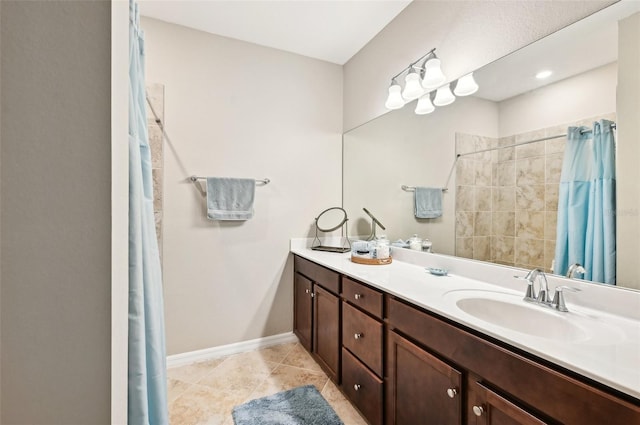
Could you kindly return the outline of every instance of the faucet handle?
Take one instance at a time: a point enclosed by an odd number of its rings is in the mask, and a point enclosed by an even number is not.
[[[536,297],[534,285],[534,280],[529,279],[529,276],[522,276],[514,275],[513,277],[520,280],[525,280],[528,284],[525,295],[523,299],[526,301],[535,301],[537,296]]]
[[[562,285],[555,288],[555,293],[553,299],[551,303],[551,307],[559,311],[568,312],[568,310],[565,304],[564,297],[564,291],[577,292],[582,291],[578,288],[572,287]]]

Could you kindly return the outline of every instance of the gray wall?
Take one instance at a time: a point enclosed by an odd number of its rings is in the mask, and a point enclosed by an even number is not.
[[[167,352],[171,355],[284,333],[293,330],[293,273],[288,239],[309,236],[314,217],[326,208],[341,204],[342,68],[338,65],[150,19],[144,19],[147,84],[162,83],[165,87],[165,126],[170,142],[165,139],[163,177],[163,266]],[[254,218],[242,223],[211,221],[206,219],[205,197],[187,177],[193,175],[270,178],[271,184],[256,188]]]
[[[47,1],[3,1],[1,21],[1,150],[1,257],[1,369],[2,423],[23,424],[95,424],[110,422],[110,304],[111,274],[110,270],[111,212],[110,68],[111,2]]]

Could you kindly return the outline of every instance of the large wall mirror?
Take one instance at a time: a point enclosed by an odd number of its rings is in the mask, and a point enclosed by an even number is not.
[[[639,157],[640,71],[636,67],[640,60],[640,2],[622,1],[473,72],[480,89],[474,95],[457,99],[453,104],[438,108],[430,115],[415,115],[415,101],[343,134],[343,206],[351,218],[350,237],[369,235],[371,222],[362,209],[367,208],[383,222],[390,240],[407,239],[414,234],[431,240],[433,252],[525,268],[538,267],[553,271],[557,227],[559,183],[564,161],[567,129],[572,126],[592,128],[597,121],[615,122],[617,210],[605,212],[616,216],[618,253],[616,285],[640,290],[640,272],[637,268],[640,224],[638,179]],[[433,219],[415,219],[413,191],[402,190],[402,186],[443,188],[443,216]],[[542,70],[553,71],[547,79],[538,79],[535,75]]]

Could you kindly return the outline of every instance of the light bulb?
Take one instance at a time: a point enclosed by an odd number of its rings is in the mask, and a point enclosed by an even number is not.
[[[401,94],[401,88],[399,84],[394,80],[393,80],[388,90],[389,93],[385,105],[388,109],[399,109],[403,107],[405,102]]]
[[[425,62],[425,73],[422,82],[422,86],[426,89],[431,89],[443,84],[446,78],[441,69],[441,61],[436,57],[434,57]]]
[[[472,94],[476,92],[479,88],[473,77],[473,73],[469,73],[459,79],[455,88],[454,92],[456,96],[467,96]]]
[[[437,89],[435,98],[433,102],[435,106],[445,106],[450,104],[455,101],[455,97],[450,89],[450,85],[448,84]]]
[[[420,77],[412,67],[409,72],[405,78],[405,87],[402,93],[403,98],[409,101],[416,99],[422,95],[424,91],[420,83]]]
[[[435,108],[431,101],[430,97],[431,93],[427,93],[420,97],[418,101],[415,109],[415,113],[419,115],[429,114],[435,110]]]

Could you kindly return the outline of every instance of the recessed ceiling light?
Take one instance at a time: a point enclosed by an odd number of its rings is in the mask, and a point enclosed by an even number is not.
[[[544,70],[537,73],[536,76],[537,79],[543,79],[547,78],[552,75],[552,71],[548,70]]]

